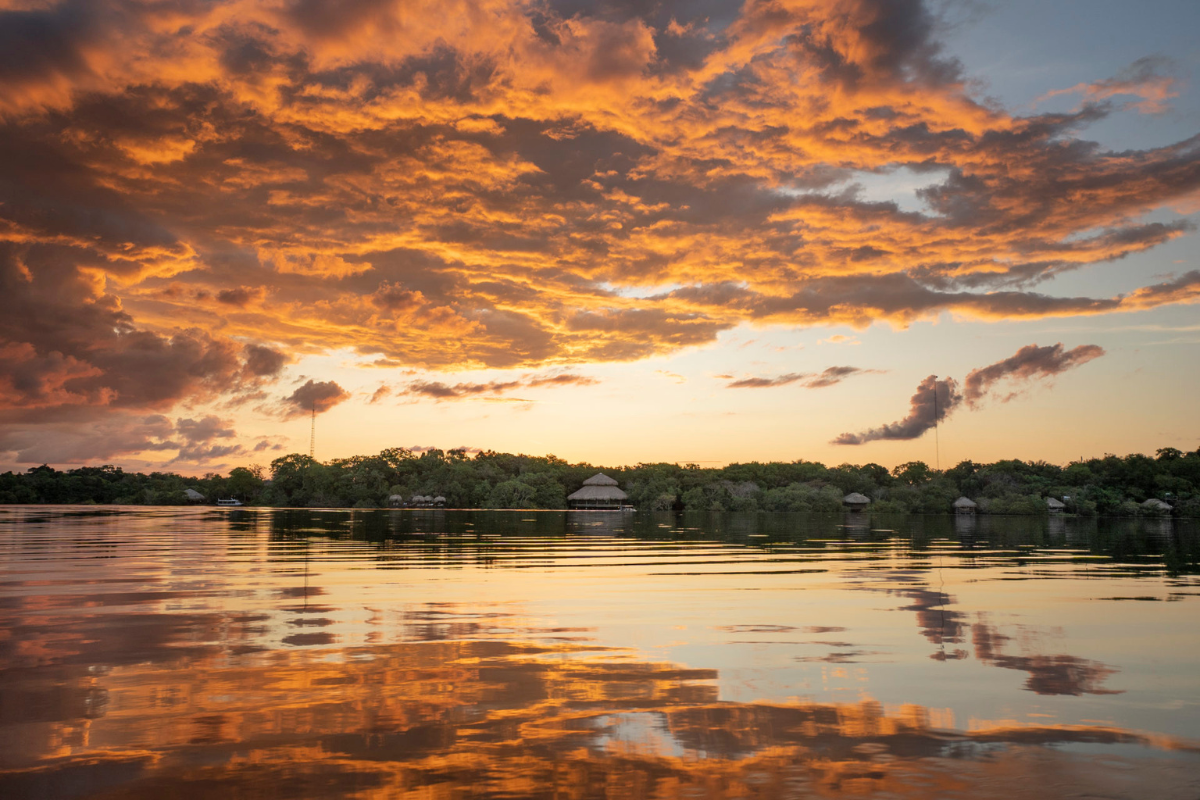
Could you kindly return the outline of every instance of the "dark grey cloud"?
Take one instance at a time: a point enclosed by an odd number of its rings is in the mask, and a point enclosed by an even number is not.
[[[595,385],[599,383],[597,379],[577,373],[566,372],[531,376],[524,380],[524,385],[532,388],[546,386],[584,386]]]
[[[521,386],[521,381],[477,383],[460,383],[451,385],[438,381],[415,381],[407,385],[405,394],[424,396],[440,400],[461,399],[474,396],[485,395],[498,395]]]
[[[299,387],[290,395],[282,400],[282,417],[288,419],[314,413],[323,413],[348,399],[351,395],[334,381],[316,381],[309,379],[306,383]]]
[[[865,370],[860,368],[847,366],[836,366],[827,368],[819,373],[788,373],[772,378],[754,377],[731,381],[726,388],[768,388],[796,383],[800,383],[806,388],[813,389],[833,386],[852,376],[879,372],[875,370]]]
[[[290,360],[289,356],[280,351],[264,345],[251,344],[246,346],[244,351],[245,361],[244,372],[250,376],[261,378],[273,377],[279,375],[283,368]]]
[[[522,388],[540,388],[570,386],[585,386],[599,384],[598,380],[581,374],[569,372],[554,372],[529,375],[509,381],[493,381],[489,382],[448,384],[440,381],[412,381],[402,390],[404,394],[431,398],[439,401],[468,399],[473,397],[488,396],[498,397]]]
[[[236,438],[237,434],[230,421],[222,419],[214,415],[209,415],[199,419],[183,418],[176,421],[176,432],[180,440],[180,449],[173,461],[180,461],[210,464],[217,460],[231,456],[244,454],[246,450],[236,443],[220,444],[215,440]]]
[[[1105,355],[1104,349],[1096,345],[1082,345],[1068,351],[1061,342],[1051,346],[1040,347],[1034,344],[1022,347],[1013,356],[970,372],[964,381],[964,394],[968,405],[975,406],[1001,381],[1011,381],[1016,387],[1000,400],[1007,402],[1017,396],[1033,381],[1050,378]]]
[[[0,453],[8,453],[16,463],[80,463],[99,460],[103,462],[144,452],[164,452],[176,450],[180,447],[174,424],[166,416],[157,414],[145,415],[117,411],[108,413],[82,424],[76,419],[45,421],[40,419],[36,423],[0,424]]]
[[[253,301],[261,301],[265,295],[265,290],[261,287],[242,287],[217,291],[216,296],[217,301],[224,304],[241,307],[246,305]]]
[[[919,437],[935,425],[935,421],[942,421],[959,406],[963,399],[956,381],[951,378],[939,379],[931,374],[920,383],[910,401],[910,413],[902,420],[858,433],[844,433],[833,439],[832,444],[858,445],[877,440],[911,440]]]
[[[726,388],[766,388],[787,385],[811,377],[811,373],[788,373],[772,378],[766,378],[758,377],[735,380],[728,383]]]

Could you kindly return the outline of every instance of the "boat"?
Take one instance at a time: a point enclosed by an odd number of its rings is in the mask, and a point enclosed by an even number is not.
[[[245,505],[240,500],[233,498],[227,499],[217,499],[217,506],[238,507]]]

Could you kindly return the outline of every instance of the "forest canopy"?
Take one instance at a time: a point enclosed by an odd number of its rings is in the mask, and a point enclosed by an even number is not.
[[[291,507],[362,508],[387,507],[390,496],[442,496],[450,508],[566,508],[567,497],[598,471],[615,478],[638,509],[729,511],[838,511],[847,493],[857,492],[870,497],[874,511],[901,513],[949,513],[960,495],[974,500],[983,514],[1046,514],[1048,497],[1064,502],[1068,513],[1091,515],[1157,515],[1200,516],[1200,454],[1167,447],[1154,455],[1105,456],[1063,465],[1007,459],[984,465],[968,460],[941,472],[918,460],[889,469],[877,464],[827,466],[811,461],[734,463],[720,468],[702,468],[694,464],[648,463],[619,467],[573,464],[553,456],[530,456],[493,452],[387,449],[378,454],[320,462],[299,453],[276,458],[268,467],[236,467],[227,475],[186,476],[167,472],[133,473],[111,465],[83,467],[61,471],[46,465],[0,475],[0,504],[101,504],[180,505],[234,497],[247,505]],[[1174,507],[1170,512],[1141,505],[1154,497]]]

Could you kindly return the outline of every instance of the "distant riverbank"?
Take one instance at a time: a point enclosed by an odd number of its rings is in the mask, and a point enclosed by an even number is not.
[[[877,464],[827,466],[811,461],[739,463],[717,468],[664,463],[617,467],[569,463],[559,458],[484,452],[472,455],[460,450],[415,452],[395,447],[374,455],[320,462],[299,453],[278,458],[267,467],[240,467],[198,478],[169,473],[131,473],[110,465],[59,470],[45,466],[0,475],[0,503],[168,505],[213,504],[217,498],[236,498],[247,505],[282,507],[379,508],[390,506],[389,497],[443,497],[447,508],[563,509],[568,496],[599,471],[613,478],[638,510],[841,512],[846,494],[857,493],[868,499],[870,512],[893,514],[949,514],[960,497],[975,503],[974,513],[993,516],[1049,516],[1056,501],[1067,516],[1200,517],[1200,453],[1162,447],[1153,455],[1106,456],[1063,465],[1007,460],[986,464],[964,461],[942,472],[918,460],[889,469]]]

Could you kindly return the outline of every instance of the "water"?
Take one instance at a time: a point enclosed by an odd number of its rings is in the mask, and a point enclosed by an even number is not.
[[[0,507],[0,796],[7,798],[545,797],[550,798],[1019,797],[1200,798],[1200,532],[1194,522],[838,515],[661,515],[606,513]]]

